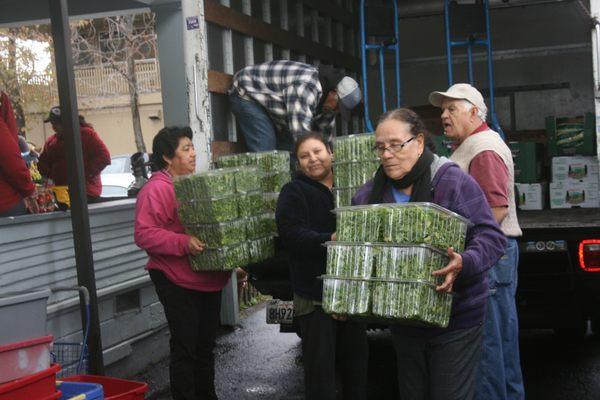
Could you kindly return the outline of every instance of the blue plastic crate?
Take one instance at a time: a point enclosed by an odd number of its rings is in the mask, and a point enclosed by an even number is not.
[[[78,382],[67,382],[57,381],[57,389],[61,391],[62,394],[59,400],[67,400],[71,399],[82,400],[104,400],[103,386],[99,384]]]

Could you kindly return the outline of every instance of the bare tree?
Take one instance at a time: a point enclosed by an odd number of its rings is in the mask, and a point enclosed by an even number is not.
[[[154,29],[154,14],[150,13],[133,15],[125,15],[93,20],[82,21],[74,25],[71,30],[72,34],[73,56],[77,64],[99,65],[110,68],[118,76],[125,80],[128,89],[129,101],[132,116],[134,136],[137,150],[145,153],[146,149],[142,133],[139,106],[139,98],[140,90],[136,68],[136,60],[156,57],[156,37]]]

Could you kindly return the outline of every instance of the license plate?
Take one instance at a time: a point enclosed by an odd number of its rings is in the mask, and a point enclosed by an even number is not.
[[[283,301],[275,299],[267,301],[266,312],[266,322],[269,324],[291,324],[293,319],[294,312],[293,305],[293,301]]]

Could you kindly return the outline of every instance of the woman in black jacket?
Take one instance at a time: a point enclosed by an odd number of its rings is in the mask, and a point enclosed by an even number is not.
[[[278,200],[276,218],[279,235],[288,251],[294,299],[295,317],[300,325],[305,376],[305,399],[336,399],[335,377],[336,367],[336,348],[341,369],[343,399],[366,399],[367,364],[368,352],[365,325],[339,316],[325,314],[321,307],[322,291],[322,281],[318,279],[326,271],[326,249],[323,245],[326,241],[335,240],[335,216],[331,211],[334,207],[332,188],[333,184],[332,155],[330,147],[321,133],[311,132],[298,139],[295,148],[299,171],[294,180],[283,187]]]

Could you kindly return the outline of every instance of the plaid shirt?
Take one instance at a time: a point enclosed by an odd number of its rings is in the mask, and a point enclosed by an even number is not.
[[[296,139],[304,133],[313,130],[329,133],[335,121],[335,112],[316,114],[318,105],[322,95],[322,91],[317,68],[313,66],[295,61],[279,60],[246,67],[242,69],[235,74],[230,92],[236,92],[241,97],[247,100],[253,100],[265,108],[279,132],[289,132]]]

